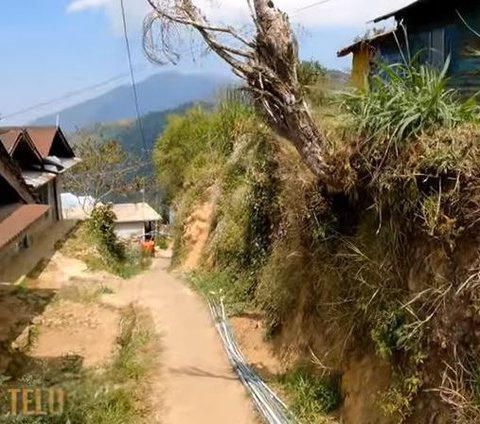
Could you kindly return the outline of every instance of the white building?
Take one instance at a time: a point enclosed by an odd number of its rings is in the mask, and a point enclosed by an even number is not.
[[[116,223],[116,233],[118,237],[125,240],[138,239],[142,238],[145,234],[149,234],[156,231],[161,221],[161,216],[151,206],[146,203],[130,203],[128,204],[114,204],[112,209],[117,218]]]

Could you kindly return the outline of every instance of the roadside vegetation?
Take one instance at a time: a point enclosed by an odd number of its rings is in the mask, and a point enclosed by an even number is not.
[[[177,266],[188,256],[189,245],[183,237],[193,211],[203,202],[210,201],[215,210],[200,270],[190,278],[202,291],[222,295],[230,311],[263,310],[269,337],[276,339],[276,345],[295,346],[302,361],[318,363],[313,372],[293,370],[285,385],[300,416],[308,423],[340,406],[345,391],[358,390],[372,403],[371,420],[386,419],[392,422],[421,422],[432,413],[454,423],[475,423],[480,419],[477,391],[478,347],[479,276],[475,234],[480,221],[479,108],[473,101],[464,102],[447,88],[446,72],[448,62],[442,72],[415,65],[381,66],[370,91],[336,94],[325,89],[314,116],[331,118],[322,121],[328,136],[328,160],[343,185],[332,192],[319,187],[316,180],[291,146],[271,133],[248,105],[224,104],[211,113],[196,108],[183,117],[171,118],[164,135],[158,141],[155,156],[160,183],[166,186],[172,204],[177,213],[174,252]],[[357,356],[390,365],[389,389],[350,387],[340,379]],[[327,84],[318,67],[312,63],[303,69],[312,72],[317,89]],[[325,383],[337,378],[339,390],[335,396]],[[314,362],[311,352],[322,362]]]
[[[95,270],[104,270],[109,272],[122,278],[131,278],[146,269],[150,265],[151,260],[143,255],[138,245],[129,245],[118,239],[114,231],[115,216],[109,205],[104,206],[97,206],[92,212],[90,218],[78,226],[62,247],[62,251],[71,256],[85,262],[90,269]]]
[[[42,366],[36,365],[34,369],[15,381],[7,379],[1,380],[0,389],[5,396],[2,409],[8,408],[12,400],[7,396],[9,387],[21,387],[63,390],[64,396],[63,409],[60,403],[55,405],[55,415],[41,416],[3,416],[0,422],[7,424],[99,424],[128,424],[141,423],[150,408],[146,402],[149,373],[156,358],[157,344],[158,342],[151,332],[150,318],[141,310],[129,305],[121,311],[121,326],[117,341],[117,347],[112,361],[101,369],[86,369],[79,365],[75,357],[66,357],[63,366],[51,365],[46,361]],[[44,399],[43,410],[48,411],[47,400]]]

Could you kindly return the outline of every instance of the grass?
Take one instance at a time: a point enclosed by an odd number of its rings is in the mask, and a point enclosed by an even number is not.
[[[251,291],[252,293],[251,281],[245,280],[240,280],[235,276],[228,272],[213,272],[201,271],[193,273],[188,276],[188,280],[192,286],[208,298],[214,296],[218,298],[222,298],[225,305],[229,313],[233,315],[239,314],[253,307]]]
[[[466,122],[479,122],[478,116],[479,108],[474,101],[463,102],[458,100],[454,90],[447,89],[448,80],[446,76],[450,65],[450,59],[445,63],[444,68],[440,71],[425,65],[416,65],[416,59],[412,59],[412,63],[388,65],[378,64],[379,72],[372,77],[371,90],[350,92],[344,95],[344,108],[353,118],[356,131],[368,140],[387,142],[396,145],[433,128],[453,128]]]
[[[135,247],[126,248],[126,258],[123,262],[109,260],[101,256],[95,248],[95,244],[89,231],[86,223],[81,223],[65,242],[60,251],[65,255],[85,262],[90,270],[97,271],[106,271],[125,279],[129,279],[142,272],[150,265],[151,260],[145,257],[141,254],[140,250]]]
[[[318,376],[309,364],[302,363],[296,366],[287,373],[283,379],[283,385],[291,402],[293,411],[301,421],[307,424],[319,423],[325,416],[333,412],[341,405],[342,399],[338,378],[326,376],[324,377]]]
[[[67,393],[63,414],[56,416],[35,417],[31,416],[3,417],[0,422],[6,424],[129,424],[141,423],[148,408],[147,393],[149,372],[156,361],[156,354],[158,350],[157,342],[150,332],[151,324],[150,319],[142,311],[130,306],[122,311],[121,330],[118,339],[118,348],[113,361],[103,370],[82,369],[72,362],[72,368],[68,370],[50,366],[48,363],[27,375],[17,382],[2,381],[3,388],[12,387],[47,387],[61,388]],[[5,405],[9,405],[9,400],[5,398]]]

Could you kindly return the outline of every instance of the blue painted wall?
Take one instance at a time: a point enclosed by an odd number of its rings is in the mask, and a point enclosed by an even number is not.
[[[442,68],[446,58],[450,56],[451,63],[449,71],[450,85],[466,95],[470,95],[480,92],[480,38],[465,25],[454,11],[446,15],[436,18],[430,15],[420,19],[416,16],[414,21],[410,23],[408,17],[403,18],[407,29],[409,49],[412,56],[419,52],[423,62],[428,63],[435,67]],[[381,58],[388,63],[398,63],[403,60],[398,46],[390,46],[381,48]],[[476,10],[472,10],[462,16],[470,26],[480,33],[480,5]],[[407,48],[404,40],[402,48],[407,55]],[[402,33],[402,29],[397,32]]]

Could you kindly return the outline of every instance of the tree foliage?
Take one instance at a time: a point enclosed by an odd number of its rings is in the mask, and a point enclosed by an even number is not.
[[[254,113],[249,107],[238,103],[220,104],[217,113],[212,113],[200,107],[193,108],[183,116],[171,116],[164,132],[158,139],[154,155],[154,160],[159,183],[166,191],[166,201],[171,201],[180,190],[197,178],[194,173],[203,168],[206,163],[212,164],[210,169],[213,173],[215,168],[214,163],[220,159],[228,156],[232,152],[235,135],[242,136],[242,132],[245,127],[245,122],[254,118]]]
[[[80,137],[74,147],[77,156],[83,159],[81,163],[65,176],[65,189],[79,196],[91,196],[94,200],[94,205],[82,205],[84,209],[88,206],[95,206],[97,203],[130,193],[139,189],[139,185],[135,178],[141,165],[139,161],[129,156],[117,141],[104,141],[92,135]]]
[[[304,87],[310,87],[320,82],[327,77],[327,69],[317,61],[312,60],[310,61],[303,61],[299,64],[298,69],[298,79],[300,84]]]
[[[94,208],[88,221],[88,228],[96,244],[96,246],[100,254],[107,262],[120,263],[126,261],[126,249],[124,244],[119,241],[115,233],[115,226],[116,216],[112,209],[112,204],[101,205]]]

